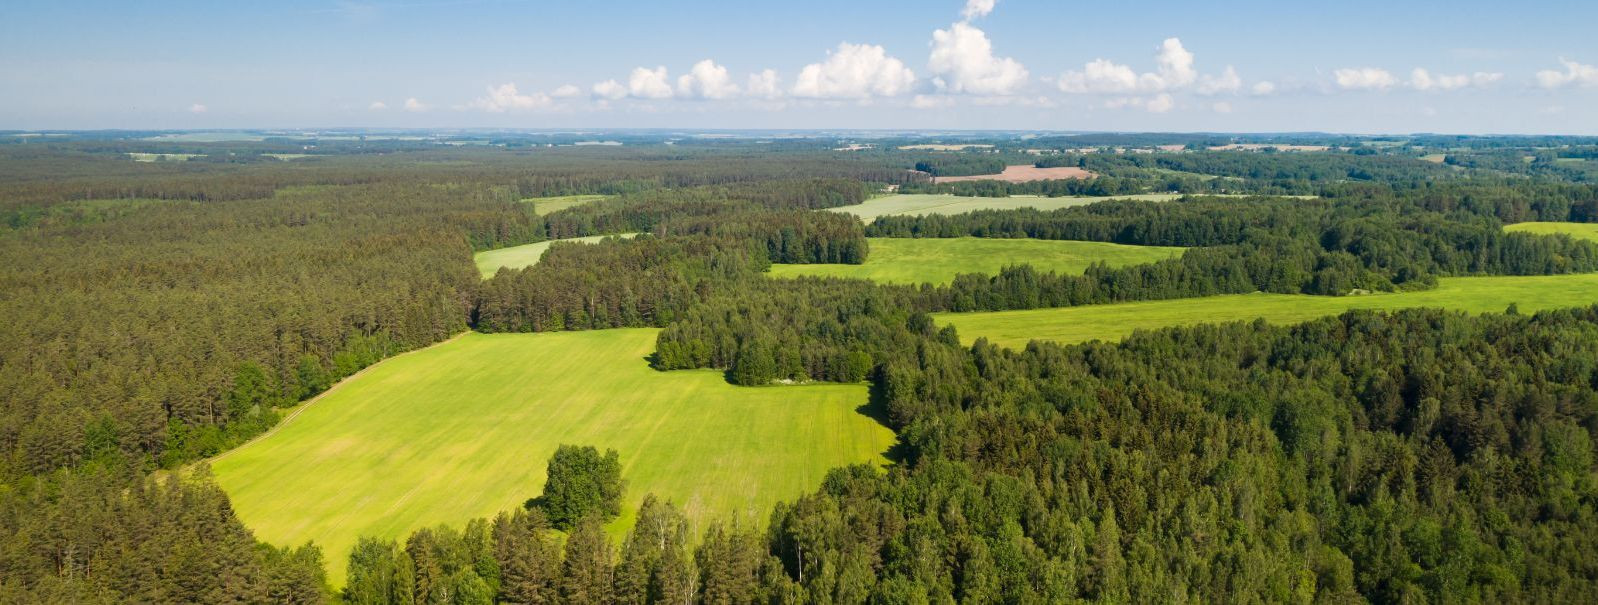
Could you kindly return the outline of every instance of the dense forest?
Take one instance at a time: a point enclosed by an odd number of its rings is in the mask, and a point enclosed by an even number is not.
[[[1581,159],[1588,141],[1439,139],[1378,146],[1326,135],[1352,152],[1074,153],[1086,146],[1179,144],[1195,150],[1238,141],[1220,136],[1095,135],[1000,141],[997,154],[937,154],[938,171],[977,169],[1032,148],[1055,149],[1039,165],[1078,165],[1103,176],[1079,181],[932,183],[910,170],[926,153],[829,151],[832,141],[663,143],[642,135],[615,149],[536,146],[564,139],[502,136],[504,148],[376,141],[147,144],[108,136],[0,149],[0,444],[0,600],[22,602],[559,602],[781,603],[1294,601],[1299,602],[1589,602],[1598,597],[1598,452],[1598,308],[1474,317],[1437,311],[1362,312],[1286,327],[1252,323],[1165,329],[1110,343],[1001,349],[933,324],[928,312],[1035,308],[1261,291],[1326,295],[1432,288],[1440,276],[1598,272],[1598,244],[1502,230],[1523,220],[1598,222],[1598,190],[1575,171],[1512,168],[1499,155]],[[899,434],[891,467],[835,469],[814,492],[777,508],[759,527],[717,523],[693,532],[677,504],[647,497],[625,539],[614,545],[600,522],[616,515],[615,458],[563,447],[558,468],[584,468],[608,477],[573,499],[555,481],[525,507],[491,518],[417,530],[403,541],[365,540],[350,554],[258,544],[199,462],[274,427],[282,411],[377,361],[466,331],[547,331],[657,326],[656,369],[717,368],[737,385],[819,381],[871,384],[869,411]],[[1170,261],[1060,276],[1022,265],[937,286],[884,286],[854,279],[766,279],[770,263],[861,263],[871,255],[867,237],[1035,237],[1191,248]],[[969,195],[1257,194],[959,214],[881,217],[869,225],[824,209],[860,203],[888,187]],[[592,245],[554,244],[537,265],[479,279],[472,252],[558,238],[637,233]],[[523,197],[605,193],[609,198],[538,217]],[[212,161],[131,162],[126,153],[201,153]],[[349,559],[343,593],[331,595],[322,562]],[[1440,164],[1416,159],[1424,145],[1447,146],[1459,157]]]

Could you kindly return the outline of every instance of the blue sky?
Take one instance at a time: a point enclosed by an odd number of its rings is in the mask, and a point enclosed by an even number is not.
[[[1598,134],[1597,3],[1377,2],[1070,2],[1023,0],[753,2],[323,1],[289,2],[92,2],[9,0],[0,9],[0,128],[494,127],[897,128],[1524,133]]]

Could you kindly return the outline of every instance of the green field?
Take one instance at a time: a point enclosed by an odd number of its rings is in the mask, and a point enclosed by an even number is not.
[[[1555,234],[1565,234],[1578,239],[1583,239],[1598,242],[1598,223],[1541,222],[1526,222],[1506,226],[1504,230],[1512,232],[1523,232],[1542,235]]]
[[[1179,255],[1184,248],[1122,245],[1109,243],[1053,240],[980,238],[961,238],[871,238],[867,262],[859,265],[836,264],[773,265],[770,272],[772,276],[782,278],[810,275],[869,279],[884,283],[918,284],[923,283],[948,284],[957,274],[972,273],[995,274],[1004,266],[1029,263],[1041,271],[1080,274],[1092,263],[1102,261],[1114,266],[1149,263]]]
[[[827,469],[852,463],[885,461],[882,454],[896,439],[891,431],[857,410],[869,400],[866,385],[739,387],[728,384],[720,372],[706,370],[659,372],[647,367],[657,329],[623,329],[539,334],[467,334],[442,344],[387,360],[351,378],[304,406],[271,433],[212,460],[213,471],[241,518],[260,540],[286,546],[312,540],[323,546],[333,583],[342,585],[349,549],[361,534],[401,539],[415,528],[443,523],[454,524],[512,509],[541,491],[546,460],[562,442],[618,449],[628,484],[624,516],[633,514],[644,495],[651,492],[681,505],[695,523],[737,515],[744,523],[762,523],[774,504],[817,488]],[[632,522],[625,516],[610,528],[617,533]]]
[[[1512,302],[1525,312],[1541,309],[1598,304],[1598,274],[1553,276],[1510,276],[1443,278],[1435,290],[1342,297],[1270,294],[1261,293],[1031,310],[975,313],[935,313],[935,321],[954,325],[966,343],[984,336],[997,345],[1020,348],[1033,339],[1073,343],[1099,339],[1116,340],[1140,329],[1154,329],[1175,325],[1264,319],[1279,324],[1301,322],[1354,309],[1391,309],[1411,307],[1442,307],[1475,313],[1504,311]]]
[[[527,198],[520,201],[524,203],[532,204],[536,215],[543,216],[554,212],[608,198],[613,197],[608,195],[572,195],[568,196],[560,196]]]
[[[1125,199],[1155,201],[1167,201],[1179,198],[1181,194],[1147,194],[1111,197],[966,197],[936,194],[896,194],[874,198],[858,205],[830,208],[830,211],[855,214],[868,223],[880,216],[893,215],[958,214],[987,209],[1005,210],[1029,207],[1048,210],[1078,206],[1111,199]]]
[[[127,154],[133,161],[140,162],[173,161],[187,161],[196,157],[204,157],[204,154],[172,153],[160,153],[128,152]]]
[[[483,278],[491,278],[501,267],[522,268],[536,264],[551,245],[557,242],[570,242],[595,243],[609,237],[633,238],[637,233],[595,236],[544,241],[526,245],[495,249],[476,253],[473,260]]]

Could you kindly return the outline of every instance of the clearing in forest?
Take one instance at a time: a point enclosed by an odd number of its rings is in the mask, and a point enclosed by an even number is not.
[[[1542,276],[1505,276],[1440,278],[1438,288],[1426,291],[1334,297],[1259,293],[1028,310],[992,312],[933,314],[937,323],[954,325],[966,343],[983,336],[998,345],[1020,349],[1030,340],[1049,340],[1068,344],[1096,340],[1117,340],[1139,329],[1156,329],[1170,326],[1263,319],[1275,324],[1297,323],[1356,309],[1393,309],[1417,307],[1439,307],[1475,313],[1501,312],[1514,303],[1524,312],[1553,308],[1598,305],[1598,274]]]
[[[831,208],[830,211],[854,214],[864,221],[869,222],[880,216],[896,215],[959,214],[980,210],[1006,210],[1022,208],[1036,208],[1040,210],[1052,210],[1089,204],[1109,200],[1169,201],[1179,198],[1182,194],[1162,193],[1104,197],[1049,197],[1033,196],[987,197],[958,196],[943,194],[896,194],[877,197],[855,205]]]
[[[549,247],[558,242],[598,243],[608,237],[634,238],[636,233],[619,234],[550,240],[525,245],[501,248],[479,252],[474,255],[474,261],[483,279],[491,278],[501,268],[523,268],[537,264]]]
[[[1040,168],[1030,164],[1008,165],[1000,174],[992,175],[981,175],[938,177],[933,180],[937,183],[943,183],[964,181],[995,180],[1016,183],[1045,180],[1066,179],[1081,179],[1094,178],[1095,174],[1079,167],[1060,167]]]
[[[1583,239],[1598,242],[1598,223],[1543,222],[1525,222],[1506,226],[1505,230],[1511,232],[1523,232],[1542,235],[1557,234],[1564,234],[1577,239]]]
[[[567,196],[560,196],[525,198],[520,201],[532,205],[535,215],[542,216],[558,211],[613,197],[609,195],[571,195]]]
[[[964,237],[960,238],[869,238],[870,249],[866,262],[858,265],[842,264],[781,264],[772,266],[770,273],[773,277],[822,276],[869,279],[880,283],[913,284],[927,283],[944,284],[951,282],[956,275],[969,273],[996,274],[1005,266],[1029,263],[1041,272],[1080,274],[1092,263],[1105,262],[1114,267],[1154,262],[1177,256],[1185,249],[1177,247],[1137,246],[1098,242]]]
[[[313,540],[323,547],[333,584],[343,584],[349,551],[360,535],[402,539],[416,528],[444,523],[452,525],[514,509],[541,492],[547,461],[559,444],[592,445],[619,451],[627,484],[623,517],[610,526],[613,533],[624,531],[646,493],[678,503],[701,530],[708,520],[738,518],[741,523],[760,525],[775,503],[816,489],[828,469],[856,463],[880,463],[896,437],[890,430],[858,410],[869,401],[866,385],[740,387],[727,384],[721,372],[708,370],[658,372],[644,360],[654,350],[657,329],[618,329],[534,334],[467,334],[439,345],[386,360],[349,379],[309,403],[270,434],[214,459],[212,469],[243,522],[263,541],[286,546]]]

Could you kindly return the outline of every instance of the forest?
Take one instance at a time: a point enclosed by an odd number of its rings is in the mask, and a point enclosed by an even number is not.
[[[1358,311],[1292,326],[1247,322],[1176,327],[1072,346],[1036,341],[1016,351],[962,338],[929,313],[1044,308],[1254,292],[1339,296],[1433,288],[1442,277],[1598,273],[1598,243],[1503,229],[1520,221],[1598,223],[1598,189],[1579,171],[1508,166],[1496,158],[1554,144],[1580,159],[1592,140],[1415,139],[1398,146],[1335,138],[1348,152],[1203,151],[1235,137],[1149,134],[1003,139],[995,153],[833,152],[843,141],[661,143],[641,135],[622,148],[535,147],[542,138],[501,136],[504,147],[361,141],[330,143],[295,161],[258,159],[296,148],[286,141],[151,144],[114,136],[0,146],[0,488],[0,600],[15,602],[682,603],[1211,602],[1590,602],[1598,597],[1598,306],[1536,312]],[[205,461],[273,429],[292,409],[374,363],[467,332],[535,332],[661,327],[649,364],[659,371],[715,369],[742,387],[814,382],[869,383],[864,410],[898,434],[889,465],[835,468],[819,486],[750,522],[731,519],[694,527],[680,503],[650,495],[636,511],[617,505],[623,459],[585,443],[560,448],[525,505],[495,516],[407,530],[403,539],[364,538],[351,553],[258,542],[211,479]],[[863,263],[871,253],[868,237],[1046,239],[1189,247],[1179,258],[1063,275],[1020,265],[921,287],[832,278],[769,279],[771,263]],[[960,215],[882,216],[869,224],[829,210],[892,191],[985,195],[1106,196],[1156,192],[1188,193],[1174,202],[1105,201],[1056,210],[983,210]],[[1027,148],[1053,149],[1038,165],[1081,166],[1102,176],[1085,180],[932,184],[925,174],[978,174]],[[594,244],[555,243],[537,264],[480,279],[472,253],[543,240],[640,232]],[[575,193],[612,196],[540,216],[521,199]],[[238,161],[131,162],[133,153],[199,153]],[[1185,145],[1180,153],[1085,153],[1083,147]],[[1454,155],[1442,164],[1416,159],[1415,150],[1447,145]],[[348,577],[327,578],[324,561],[348,560]]]

